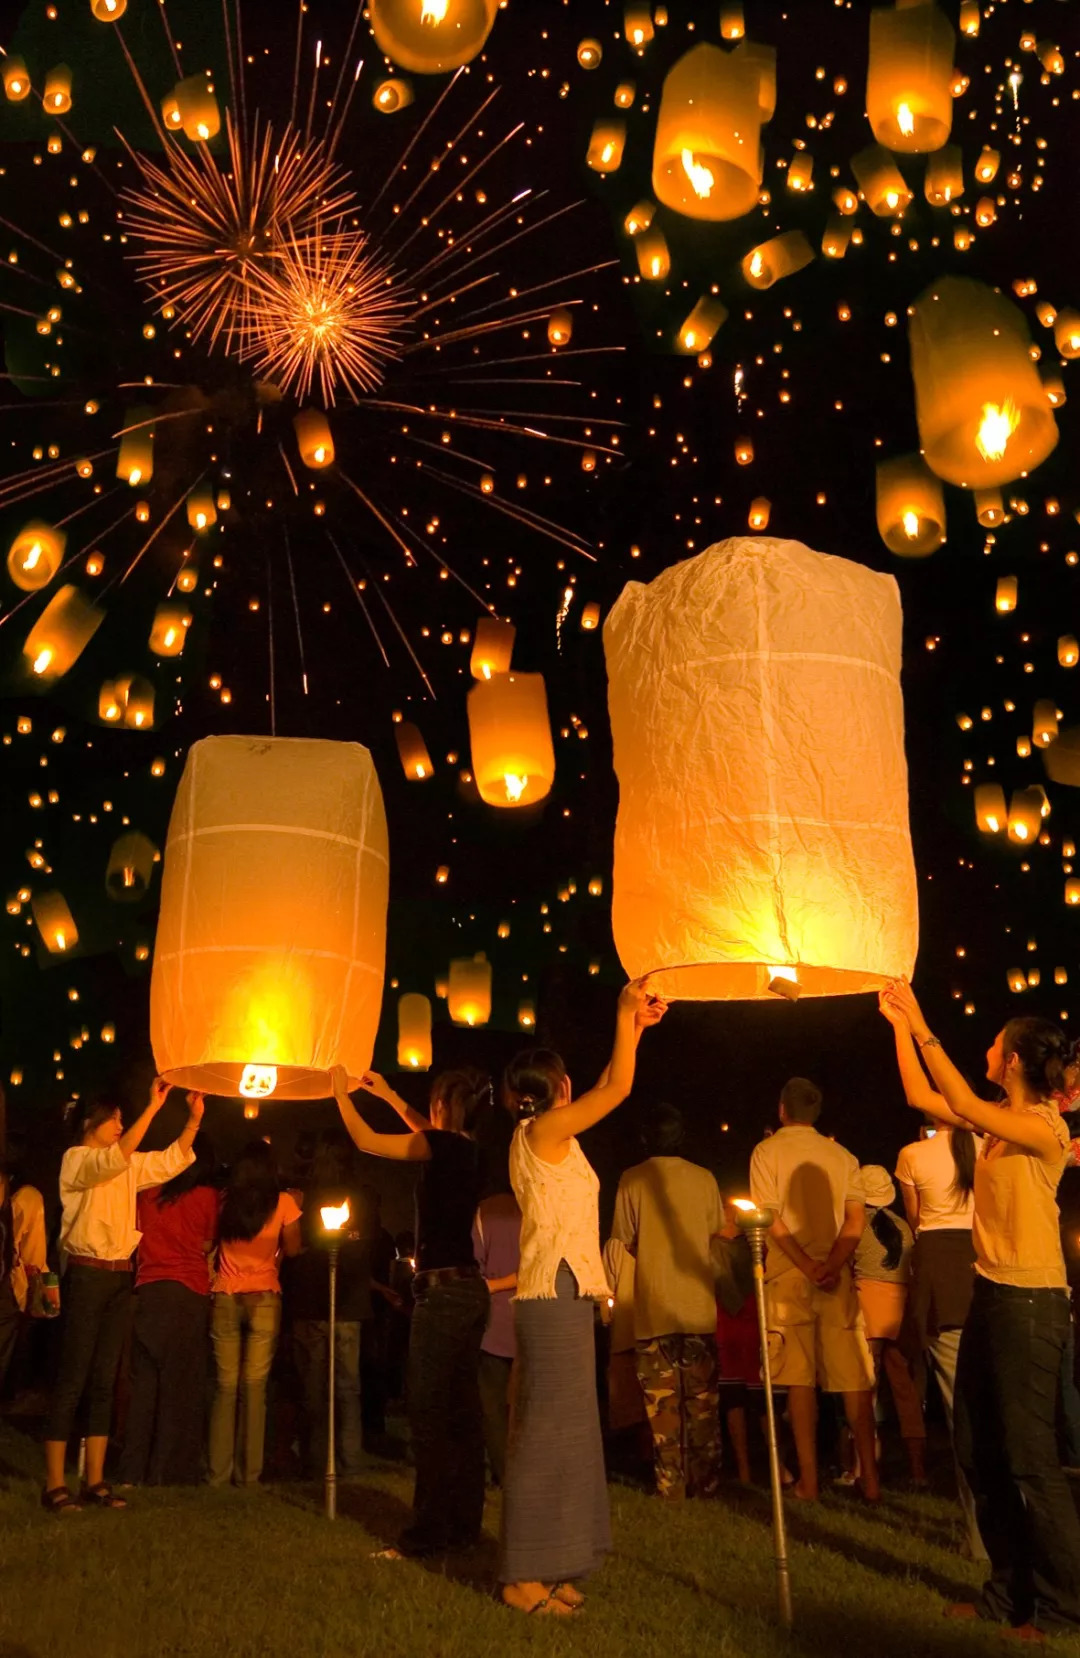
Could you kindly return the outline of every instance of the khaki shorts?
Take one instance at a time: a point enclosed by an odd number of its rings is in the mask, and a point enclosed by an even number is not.
[[[845,1269],[836,1291],[821,1290],[797,1268],[793,1267],[767,1282],[768,1341],[773,1384],[779,1387],[820,1385],[825,1391],[839,1393],[870,1391],[873,1386],[873,1365],[864,1335],[856,1291],[850,1269]]]

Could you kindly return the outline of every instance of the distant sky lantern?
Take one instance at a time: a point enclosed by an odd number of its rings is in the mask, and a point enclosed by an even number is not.
[[[200,533],[214,526],[217,520],[217,511],[212,490],[206,483],[198,486],[189,493],[186,504],[187,521],[190,527]]]
[[[368,14],[377,47],[399,67],[417,74],[439,74],[462,67],[476,57],[484,47],[496,16],[499,0],[369,0]]]
[[[1004,521],[1004,504],[1000,489],[978,489],[973,492],[977,521],[984,527],[995,527]]]
[[[1009,575],[998,578],[995,590],[995,609],[1002,614],[1015,611],[1018,597],[1018,582],[1016,577]]]
[[[748,523],[751,530],[762,531],[767,528],[771,513],[771,503],[766,497],[757,497],[752,502],[748,514]]]
[[[157,606],[150,634],[149,647],[154,654],[163,657],[177,657],[182,654],[193,615],[184,605],[172,602],[164,602]]]
[[[985,833],[997,834],[1007,827],[1008,815],[1003,788],[996,784],[980,784],[975,789],[975,808],[977,827]]]
[[[476,626],[470,660],[470,672],[475,679],[490,680],[494,675],[509,672],[516,631],[514,624],[490,616],[481,618]]]
[[[1065,901],[1067,905],[1072,906],[1080,905],[1080,879],[1070,876],[1065,883]]]
[[[621,109],[627,109],[633,106],[636,96],[636,83],[629,81],[618,83],[614,95],[614,104]]]
[[[518,1003],[518,1024],[521,1029],[528,1030],[534,1029],[536,1024],[536,1016],[535,1005],[531,1000],[523,999]]]
[[[39,591],[48,585],[57,573],[62,562],[66,543],[66,532],[39,520],[31,520],[17,534],[11,544],[7,559],[8,574],[16,586],[26,592]]]
[[[838,212],[843,216],[851,216],[857,213],[859,203],[857,193],[844,185],[834,190],[832,194],[832,200]]]
[[[427,747],[417,726],[410,722],[400,722],[394,726],[395,739],[405,776],[411,781],[426,780],[433,776],[434,768]]]
[[[1047,699],[1041,699],[1034,705],[1033,716],[1032,739],[1036,747],[1047,748],[1057,739],[1059,731],[1058,715],[1055,703]]]
[[[568,344],[571,340],[573,329],[573,314],[569,308],[559,307],[552,311],[548,318],[547,329],[547,337],[550,344],[556,347]]]
[[[31,629],[23,645],[23,657],[32,677],[43,684],[56,679],[72,667],[104,619],[104,612],[89,601],[77,587],[64,584],[54,595]]]
[[[921,449],[931,469],[946,481],[975,490],[1007,483],[1034,469],[1050,454],[1058,440],[1057,426],[1030,353],[1030,338],[1023,312],[999,291],[970,278],[946,276],[928,287],[913,304],[909,321],[909,342]]]
[[[91,10],[95,19],[105,22],[115,22],[125,13],[127,5],[127,0],[91,0]]]
[[[717,295],[706,294],[701,296],[680,329],[677,337],[679,348],[686,353],[699,354],[708,348],[717,332],[729,316],[727,308]]]
[[[153,410],[144,406],[127,409],[124,416],[116,467],[116,477],[134,488],[146,486],[153,477]]]
[[[1066,307],[1057,312],[1054,321],[1054,331],[1055,343],[1061,356],[1070,360],[1080,357],[1080,311],[1070,307]]]
[[[583,631],[592,631],[598,627],[601,613],[599,603],[595,601],[589,601],[582,607],[580,626]]]
[[[98,709],[98,717],[104,724],[118,724],[122,721],[123,709],[121,700],[118,695],[114,681],[109,680],[103,683],[99,692]]]
[[[142,676],[135,675],[117,683],[117,694],[121,696],[123,712],[123,722],[128,728],[149,731],[154,727],[155,693],[153,683]]]
[[[14,102],[22,101],[29,95],[31,83],[25,62],[20,56],[9,54],[4,58],[2,71],[5,94],[8,100]]]
[[[174,92],[169,92],[160,99],[160,110],[163,124],[168,131],[178,131],[181,127],[181,115]]]
[[[744,10],[742,0],[722,0],[720,7],[720,32],[723,39],[730,41],[740,41],[745,34]]]
[[[821,252],[825,257],[836,259],[844,257],[850,244],[852,232],[850,226],[839,215],[831,214],[826,223],[821,246]]]
[[[1050,407],[1055,409],[1063,406],[1066,401],[1066,390],[1062,376],[1057,370],[1048,365],[1040,365],[1039,373],[1045,396]]]
[[[654,37],[654,27],[651,6],[638,0],[626,0],[624,7],[624,33],[627,44],[636,50],[641,50],[651,42]]]
[[[590,36],[581,40],[578,45],[576,54],[578,63],[582,68],[590,71],[599,67],[603,54],[602,43],[597,39]]]
[[[869,53],[865,111],[878,143],[899,152],[924,152],[940,150],[949,137],[952,119],[955,34],[949,20],[935,4],[925,3],[900,7],[875,7],[870,14]]]
[[[763,63],[741,48],[728,52],[707,42],[696,45],[673,65],[665,78],[657,121],[652,174],[653,191],[663,204],[688,217],[716,221],[735,219],[757,207],[762,177],[761,136]]]
[[[185,565],[179,572],[176,579],[176,586],[178,591],[186,594],[195,591],[198,581],[198,570],[196,565]]]
[[[881,145],[872,145],[852,156],[851,167],[865,199],[872,212],[879,217],[901,217],[912,198],[912,193],[889,151]]]
[[[79,935],[69,907],[63,895],[57,889],[35,894],[31,901],[33,917],[45,948],[51,954],[69,954],[77,947]]]
[[[602,174],[612,173],[618,170],[622,161],[626,137],[626,122],[611,118],[602,118],[594,124],[586,158],[587,166]]]
[[[813,156],[807,151],[796,152],[789,163],[786,182],[789,189],[798,192],[806,192],[812,188],[813,165]]]
[[[877,988],[887,976],[911,974],[917,948],[917,895],[910,841],[900,673],[902,618],[895,580],[788,540],[735,538],[665,570],[649,585],[629,583],[609,613],[604,629],[615,768],[619,784],[612,915],[616,946],[624,968],[632,977],[650,972],[656,992],[683,1000],[763,999],[780,976],[808,995],[846,994]]]
[[[397,1062],[400,1070],[427,1071],[432,1064],[432,1009],[428,996],[417,993],[407,993],[400,996],[398,1003],[398,1025]]]
[[[467,700],[473,774],[482,801],[501,808],[525,807],[547,797],[555,777],[555,762],[544,682],[542,674],[505,673],[474,685]]]
[[[490,1018],[492,1001],[492,967],[484,954],[480,953],[474,957],[453,959],[450,964],[447,993],[448,1009],[452,1021],[456,1024],[474,1027],[486,1025]]]
[[[978,0],[961,0],[959,15],[959,23],[961,31],[969,37],[976,37],[979,33],[981,18],[980,8]]]
[[[396,113],[410,105],[413,101],[414,94],[410,82],[402,77],[389,77],[378,84],[372,97],[373,108],[383,114]]]
[[[204,72],[183,78],[175,87],[172,96],[180,118],[180,126],[186,137],[193,142],[205,142],[215,137],[220,130],[221,124],[220,110],[210,81]]]
[[[1028,987],[1026,974],[1020,968],[1010,968],[1007,973],[1007,981],[1009,989],[1014,993],[1018,994],[1026,991]]]
[[[738,465],[743,466],[751,464],[754,459],[754,445],[751,438],[740,438],[735,441],[734,457]]]
[[[1074,635],[1063,635],[1058,639],[1057,648],[1058,663],[1064,668],[1074,668],[1080,660],[1080,645]]]
[[[977,225],[981,228],[985,228],[994,223],[997,215],[996,204],[992,196],[982,196],[976,204],[975,209],[975,218]]]
[[[780,279],[798,272],[814,260],[813,248],[802,231],[796,229],[778,235],[752,249],[741,261],[741,271],[748,284],[756,289],[767,289]]]
[[[962,148],[958,145],[946,145],[931,157],[927,164],[924,185],[925,199],[933,206],[946,206],[963,196],[964,190]]]
[[[981,183],[988,183],[993,181],[997,174],[1000,164],[1000,152],[988,146],[984,146],[977,159],[974,168],[974,174],[977,181]]]
[[[133,831],[119,837],[111,849],[106,870],[105,884],[109,897],[118,902],[133,902],[141,900],[147,893],[152,879],[156,850],[153,842],[141,832]]]
[[[943,486],[919,455],[908,455],[878,462],[876,476],[876,505],[878,530],[886,546],[900,556],[920,558],[933,553],[944,542],[946,522]]]
[[[370,753],[359,745],[317,740],[233,736],[205,738],[190,749],[171,817],[165,854],[150,998],[151,1036],[157,1070],[176,1086],[247,1098],[325,1099],[329,1091],[329,1070],[340,1062],[353,1089],[370,1065],[382,998],[388,882],[388,842],[382,798]]]
[[[66,64],[60,64],[49,71],[46,76],[43,97],[43,107],[46,113],[56,116],[68,113],[72,107],[72,72]]]
[[[670,272],[670,254],[667,242],[661,230],[657,228],[649,228],[636,237],[634,245],[640,274],[645,280],[656,281],[665,279]]]
[[[328,419],[322,411],[311,408],[300,411],[294,418],[293,423],[302,463],[311,469],[320,469],[333,463],[335,455],[333,439]]]
[[[1010,800],[1007,824],[1009,840],[1015,844],[1031,846],[1035,844],[1042,827],[1042,816],[1040,790],[1029,788],[1014,792]]]

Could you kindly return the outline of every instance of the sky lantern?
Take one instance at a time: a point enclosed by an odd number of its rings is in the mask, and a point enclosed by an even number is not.
[[[1057,641],[1057,655],[1059,664],[1063,667],[1074,668],[1080,660],[1080,644],[1074,635],[1062,635]]]
[[[71,94],[72,74],[70,68],[65,64],[59,64],[49,71],[46,76],[43,97],[43,107],[46,113],[53,115],[67,114],[72,109],[72,98]]]
[[[95,19],[105,22],[116,22],[126,12],[127,0],[91,0],[91,10]]]
[[[369,0],[368,14],[377,47],[400,68],[418,74],[439,74],[468,64],[484,47],[498,10],[498,0]]]
[[[1056,313],[1053,326],[1055,343],[1061,356],[1070,360],[1080,357],[1080,311],[1067,306]]]
[[[382,998],[388,882],[388,839],[382,797],[370,753],[360,745],[318,740],[231,736],[203,739],[190,749],[173,808],[166,845],[151,986],[151,1036],[157,1070],[175,1086],[252,1099],[321,1099],[329,1095],[329,1069],[341,1063],[353,1089],[370,1064]]]
[[[924,152],[940,150],[949,137],[952,120],[955,34],[947,16],[933,3],[874,8],[870,15],[869,55],[865,111],[878,143],[899,152]]]
[[[782,233],[755,247],[741,261],[742,274],[749,285],[758,289],[767,289],[779,280],[802,269],[814,259],[813,248],[802,231],[797,229]]]
[[[1059,722],[1055,703],[1048,699],[1040,699],[1035,703],[1033,714],[1032,740],[1036,746],[1046,748],[1057,739],[1059,732]]]
[[[125,415],[116,468],[116,477],[134,488],[146,485],[153,477],[153,410],[143,405],[128,410]]]
[[[962,148],[958,145],[946,145],[928,159],[923,190],[927,200],[932,206],[946,206],[963,196],[964,190]]]
[[[719,221],[738,218],[756,206],[762,178],[761,127],[764,118],[761,109],[763,63],[741,49],[728,52],[707,42],[696,45],[676,62],[665,78],[657,120],[652,176],[653,191],[663,204],[691,218]]]
[[[918,943],[917,893],[910,841],[900,673],[902,617],[895,580],[848,561],[814,552],[797,542],[739,536],[667,569],[650,584],[629,583],[610,612],[604,627],[615,766],[620,792],[615,838],[612,926],[620,959],[630,976],[651,973],[656,992],[679,999],[716,1000],[844,994],[879,988],[885,976],[911,974]]]
[[[434,767],[422,735],[415,723],[402,721],[394,726],[394,735],[405,776],[411,781],[428,779],[433,775]]]
[[[179,116],[179,126],[191,142],[205,142],[217,135],[221,126],[220,112],[211,82],[205,73],[197,73],[181,80],[173,90],[172,101]]]
[[[851,167],[864,197],[872,212],[878,217],[892,217],[901,216],[912,199],[912,193],[889,151],[881,145],[871,145],[852,156]]]
[[[851,228],[840,215],[830,214],[822,237],[821,252],[825,257],[835,259],[844,258],[851,240]]]
[[[624,32],[627,43],[637,51],[641,51],[654,39],[654,28],[651,5],[640,0],[626,0],[624,7]]]
[[[944,494],[941,482],[917,455],[907,455],[879,462],[876,473],[877,526],[883,541],[890,550],[902,556],[920,558],[933,553],[944,541],[946,524]]]
[[[8,101],[17,102],[24,100],[28,96],[31,89],[30,77],[24,59],[14,54],[9,54],[4,58],[2,71],[5,94]]]
[[[699,299],[682,325],[677,336],[679,348],[686,353],[699,354],[707,349],[719,329],[727,319],[728,310],[718,296],[707,293]]]
[[[372,105],[379,112],[385,114],[396,113],[412,104],[414,95],[411,83],[403,77],[388,77],[378,84],[372,97]]]
[[[1056,783],[1072,787],[1080,787],[1080,727],[1073,727],[1062,732],[1043,754],[1043,763],[1047,776]],[[1074,853],[1066,853],[1063,848],[1063,856],[1072,857]]]
[[[490,1020],[492,1000],[492,967],[485,954],[481,952],[471,958],[460,958],[451,960],[447,990],[448,1009],[453,1023],[472,1027],[485,1025]]]
[[[984,527],[992,528],[1004,522],[1004,502],[1000,490],[996,489],[978,489],[974,491],[974,500],[978,522]]]
[[[427,1071],[432,1064],[432,1008],[428,996],[417,993],[405,993],[398,999],[398,1027],[397,1060],[399,1070]]]
[[[77,945],[79,935],[70,909],[63,895],[57,889],[35,894],[31,900],[32,914],[45,948],[51,954],[69,954]]]
[[[995,588],[995,608],[999,614],[1003,614],[1015,611],[1018,598],[1018,579],[1010,574],[998,578]]]
[[[548,319],[547,328],[547,336],[549,343],[556,347],[568,344],[571,340],[573,329],[573,316],[571,310],[565,307],[559,307],[552,311]]]
[[[997,174],[1000,164],[1000,151],[984,145],[976,161],[974,169],[975,178],[981,183],[988,183],[993,181]]]
[[[617,171],[622,161],[626,138],[626,121],[605,117],[594,124],[586,157],[587,165],[595,171],[605,174]]]
[[[203,532],[212,527],[217,522],[217,510],[212,489],[205,483],[199,485],[189,493],[186,504],[187,519],[189,526],[197,532]]]
[[[670,253],[667,241],[662,231],[658,228],[650,228],[637,235],[634,245],[640,274],[646,280],[663,280],[670,273]]]
[[[177,657],[182,653],[189,628],[193,619],[191,611],[181,604],[167,602],[159,604],[156,608],[149,641],[151,652],[162,657]]]
[[[155,694],[153,683],[141,675],[133,675],[115,682],[115,689],[122,706],[124,725],[132,729],[149,730],[154,726]]]
[[[335,455],[333,439],[328,419],[322,411],[311,408],[300,411],[294,418],[293,423],[301,459],[304,465],[312,469],[319,469],[333,463]]]
[[[64,585],[56,592],[31,629],[23,646],[23,655],[33,676],[44,683],[68,672],[104,619],[104,612],[93,604],[73,585]]]
[[[720,31],[722,39],[734,41],[742,39],[745,34],[744,10],[742,0],[722,0],[720,7]]]
[[[39,591],[49,584],[60,568],[66,543],[66,532],[39,520],[30,520],[15,537],[8,552],[7,564],[8,574],[16,586],[26,592]]]
[[[118,837],[111,850],[106,870],[106,889],[110,898],[120,902],[133,902],[143,899],[150,885],[157,851],[152,841],[141,832],[133,831]]]
[[[970,278],[947,276],[936,281],[916,299],[909,319],[909,337],[920,444],[929,467],[948,482],[978,490],[1012,481],[1039,465],[1055,447],[1059,433],[1030,352],[1030,339],[1025,318],[1017,306],[997,290]]]
[[[975,808],[977,827],[985,833],[997,834],[1007,826],[1008,816],[1004,792],[1001,786],[996,784],[980,784],[975,789]]]
[[[470,660],[470,672],[475,679],[490,680],[494,675],[509,672],[516,631],[514,624],[489,616],[480,619],[476,626]]]
[[[555,777],[555,761],[543,675],[508,672],[474,684],[467,697],[472,769],[481,799],[491,805],[504,808],[524,807],[547,797]]]
[[[1042,791],[1035,788],[1014,791],[1010,801],[1007,824],[1009,841],[1019,845],[1035,845],[1042,827]]]

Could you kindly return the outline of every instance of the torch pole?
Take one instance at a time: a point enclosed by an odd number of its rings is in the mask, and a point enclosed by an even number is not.
[[[332,1241],[329,1252],[329,1322],[328,1345],[328,1419],[327,1458],[325,1478],[325,1518],[332,1520],[336,1518],[335,1405],[336,1310],[336,1287],[338,1248],[337,1241]]]
[[[764,1274],[764,1228],[759,1225],[745,1227],[751,1248],[755,1293],[759,1326],[768,1440],[775,1563],[779,1619],[783,1628],[791,1629],[793,1621],[791,1592],[776,1417],[770,1365]]]

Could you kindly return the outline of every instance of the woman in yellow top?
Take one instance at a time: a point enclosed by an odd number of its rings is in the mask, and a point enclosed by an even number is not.
[[[991,1573],[976,1604],[949,1608],[951,1616],[987,1618],[1025,1631],[1080,1630],[1080,1523],[1060,1465],[1057,1436],[1061,1362],[1071,1320],[1055,1193],[1069,1156],[1069,1135],[1051,1095],[1062,1086],[1069,1047],[1062,1031],[1048,1020],[1033,1017],[1010,1019],[987,1052],[987,1078],[1005,1092],[1004,1104],[990,1104],[976,1097],[932,1033],[908,983],[897,980],[881,992],[880,1009],[893,1026],[901,1077],[909,1105],[953,1127],[969,1127],[986,1137],[975,1171],[973,1234],[976,1280],[971,1310],[961,1338],[956,1385],[955,1427],[957,1455],[975,1495],[978,1526],[990,1557]]]

